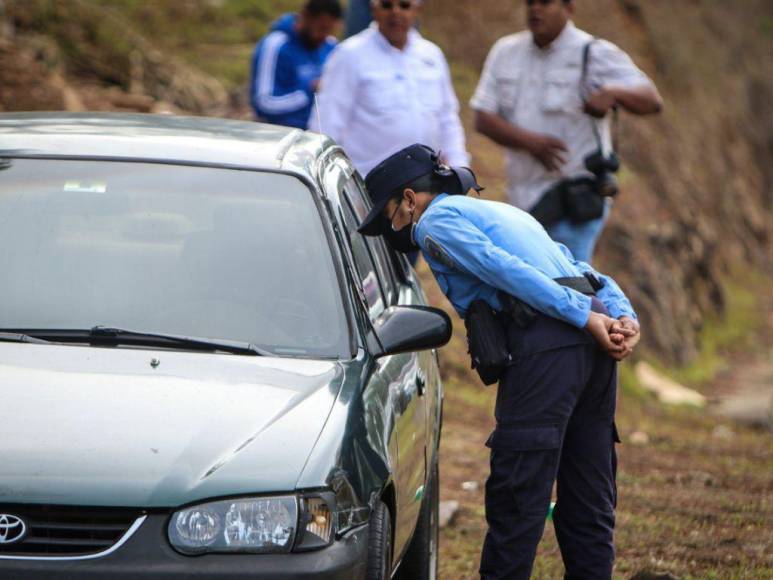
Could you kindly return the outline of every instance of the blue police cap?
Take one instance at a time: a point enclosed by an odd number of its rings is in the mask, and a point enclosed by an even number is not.
[[[389,224],[381,214],[389,199],[402,197],[403,188],[420,178],[432,174],[441,181],[444,192],[453,195],[466,194],[471,188],[480,191],[484,188],[479,186],[472,170],[465,167],[449,167],[442,164],[437,153],[427,145],[413,144],[388,157],[368,173],[365,179],[365,184],[374,207],[360,225],[358,231],[363,234],[372,236],[384,234]]]

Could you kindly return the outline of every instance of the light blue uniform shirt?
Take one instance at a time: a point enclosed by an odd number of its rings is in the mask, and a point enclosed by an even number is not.
[[[460,316],[464,317],[469,306],[475,299],[485,299],[495,310],[501,307],[496,293],[501,290],[520,299],[541,313],[562,320],[579,328],[586,326],[591,307],[591,297],[557,284],[555,278],[580,276],[585,272],[594,272],[605,286],[596,294],[615,318],[625,315],[636,318],[632,305],[613,279],[596,273],[588,264],[574,260],[568,249],[550,239],[543,227],[528,213],[507,204],[464,196],[441,194],[436,197],[422,215],[414,231],[414,236],[440,287]]]

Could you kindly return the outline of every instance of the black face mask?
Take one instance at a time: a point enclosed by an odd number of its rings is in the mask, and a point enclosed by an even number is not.
[[[415,242],[413,238],[413,229],[416,224],[409,224],[399,230],[395,231],[388,227],[384,235],[387,242],[395,251],[403,253],[412,253],[420,250],[420,248]]]

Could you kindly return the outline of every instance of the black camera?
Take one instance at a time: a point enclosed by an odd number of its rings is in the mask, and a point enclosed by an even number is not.
[[[614,174],[620,169],[620,160],[618,156],[614,151],[607,156],[599,149],[584,159],[584,164],[587,170],[594,174],[598,194],[605,197],[611,197],[616,195],[619,190],[617,179]]]

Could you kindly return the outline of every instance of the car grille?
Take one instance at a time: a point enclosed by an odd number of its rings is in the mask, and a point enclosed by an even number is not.
[[[0,514],[10,514],[22,519],[28,529],[22,540],[9,544],[0,544],[0,556],[78,556],[95,554],[107,550],[122,538],[137,519],[144,514],[139,510],[130,508],[113,508],[34,505],[0,505]]]

